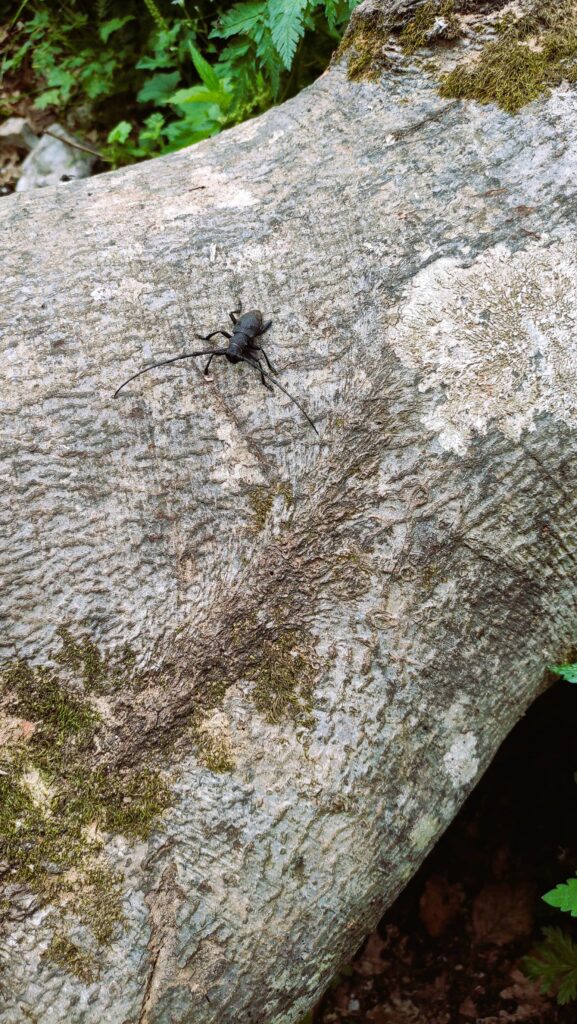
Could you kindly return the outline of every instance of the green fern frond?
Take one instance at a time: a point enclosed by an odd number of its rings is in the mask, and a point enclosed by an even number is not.
[[[361,0],[324,0],[324,11],[328,26],[331,32],[338,30],[343,31],[354,9]]]
[[[168,30],[168,25],[161,13],[154,0],[143,0],[143,1],[153,20],[159,29],[166,31]]]
[[[230,38],[231,36],[245,34],[254,39],[256,30],[267,21],[268,11],[266,0],[248,0],[248,2],[237,3],[227,12],[223,14],[211,32],[211,37]]]
[[[202,81],[208,88],[217,92],[221,89],[221,82],[215,70],[204,58],[200,52],[189,41],[189,49],[195,69]]]
[[[571,938],[558,928],[548,927],[543,929],[544,940],[534,949],[532,954],[524,958],[522,965],[524,973],[532,980],[538,981],[542,992],[546,994],[554,994],[559,1004],[564,1005],[577,998],[577,945]]]
[[[96,0],[96,15],[99,23],[107,19],[110,7],[111,0]]]
[[[304,19],[309,5],[309,0],[268,0],[269,20],[273,43],[281,58],[286,69],[290,70],[297,46],[305,31]]]

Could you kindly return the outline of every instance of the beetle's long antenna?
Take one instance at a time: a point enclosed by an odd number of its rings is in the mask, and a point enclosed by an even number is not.
[[[243,356],[237,354],[237,358],[241,359],[259,371],[262,375],[268,379],[287,395],[291,400],[299,409],[305,417],[315,432],[319,435],[319,433],[314,423],[304,408],[288,391],[278,380],[267,372],[263,370],[259,364]]]
[[[184,354],[152,364],[139,371],[126,380],[115,392],[113,396],[115,399],[119,393],[126,385],[139,376],[144,373],[155,368],[173,363],[179,360],[207,355],[226,355],[226,349],[210,349]]]

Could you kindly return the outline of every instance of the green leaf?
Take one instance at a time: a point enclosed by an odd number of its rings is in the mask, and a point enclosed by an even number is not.
[[[127,16],[113,18],[103,23],[99,30],[100,39],[105,43],[107,42],[111,34],[117,31],[121,28],[128,22],[134,19],[134,15],[125,15]]]
[[[548,666],[549,670],[559,675],[567,681],[571,683],[577,683],[577,664],[562,664],[560,665],[552,665]]]
[[[570,912],[572,917],[577,917],[577,878],[571,878],[564,884],[559,884],[552,890],[543,895],[542,899],[549,905],[558,908],[563,911]]]
[[[154,56],[146,55],[139,59],[135,66],[138,69],[154,70],[158,68],[174,67],[177,62],[177,56],[174,50],[177,38],[180,32],[182,23],[177,21],[174,26],[168,30],[162,29],[156,31],[151,40],[151,47],[154,53]]]
[[[109,95],[113,90],[113,86],[114,74],[117,69],[117,65],[116,60],[112,57],[105,61],[103,54],[103,59],[99,61],[93,61],[83,67],[78,76],[82,82],[86,95],[90,98],[95,98],[105,95]]]
[[[41,110],[49,106],[58,106],[61,101],[61,94],[59,89],[51,89],[45,91],[38,96],[36,98],[34,102],[34,108]]]
[[[159,73],[146,80],[144,84],[137,94],[137,99],[139,103],[153,102],[158,105],[170,102],[170,98],[180,80],[180,71],[175,71],[166,73]]]
[[[110,131],[107,137],[108,143],[125,143],[132,131],[132,125],[125,121],[121,121]]]
[[[204,119],[197,121],[192,121],[187,119],[183,119],[172,123],[165,128],[165,135],[169,141],[169,145],[166,151],[171,152],[186,147],[213,135],[219,130],[220,126],[217,122]]]
[[[223,15],[210,33],[211,37],[228,38],[233,35],[242,34],[252,35],[256,26],[266,21],[268,14],[267,2],[254,2],[235,3],[232,9]]]
[[[263,34],[257,45],[257,56],[262,67],[271,84],[271,91],[275,97],[279,94],[280,87],[281,73],[283,69],[283,64],[274,45],[270,31],[268,29]]]
[[[339,15],[339,9],[340,5],[339,0],[325,0],[324,5],[327,22],[330,31],[334,31],[336,26]]]
[[[351,13],[361,0],[324,0],[324,5],[325,15],[330,32],[343,31],[349,21]]]
[[[211,66],[202,56],[192,43],[189,43],[189,48],[195,68],[200,78],[208,88],[215,91],[219,91],[221,84],[217,74]]]
[[[273,43],[281,58],[286,69],[290,70],[295,52],[299,41],[304,34],[304,15],[310,0],[268,0],[269,18]]]
[[[140,132],[139,141],[146,140],[156,141],[161,138],[165,122],[164,116],[161,113],[157,112],[150,115],[144,122],[145,128]]]
[[[178,106],[185,106],[192,103],[199,103],[216,104],[220,106],[226,106],[230,101],[230,96],[221,90],[216,92],[200,85],[185,89],[179,90],[169,98],[168,102]]]
[[[577,946],[570,937],[558,928],[550,927],[543,929],[544,939],[522,962],[523,971],[530,979],[539,981],[542,993],[554,993],[559,1004],[564,1005],[577,998]]]
[[[68,98],[72,89],[75,84],[75,76],[62,65],[51,68],[47,75],[47,84],[52,87],[58,87],[61,91],[64,99]]]
[[[0,74],[3,75],[7,70],[16,69],[19,67],[28,51],[32,48],[33,44],[32,38],[30,38],[25,41],[13,55],[9,58],[5,56],[2,59],[1,70]]]
[[[163,68],[172,66],[174,62],[173,58],[169,55],[162,53],[155,56],[145,56],[138,60],[135,65],[136,69],[149,70],[155,70],[158,68]]]

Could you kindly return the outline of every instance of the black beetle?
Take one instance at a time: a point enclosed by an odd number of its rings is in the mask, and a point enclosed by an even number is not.
[[[209,355],[203,374],[207,376],[212,359],[217,356],[224,356],[232,365],[242,361],[247,363],[259,371],[263,385],[272,391],[271,382],[287,395],[300,410],[318,435],[318,431],[314,423],[300,403],[288,392],[280,382],[263,368],[257,353],[261,353],[271,373],[276,373],[264,349],[255,341],[272,326],[272,319],[264,322],[262,314],[259,310],[251,310],[241,315],[242,309],[241,304],[237,309],[229,313],[233,326],[232,335],[224,330],[216,330],[205,336],[195,335],[205,342],[220,334],[229,339],[228,348],[203,350],[184,354],[156,363],[139,371],[126,380],[114,393],[115,398],[128,383],[149,370],[175,362],[179,360]]]

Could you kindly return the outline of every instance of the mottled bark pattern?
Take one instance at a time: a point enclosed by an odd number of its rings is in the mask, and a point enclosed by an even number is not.
[[[496,109],[440,100],[428,75],[409,63],[380,83],[349,83],[343,63],[290,103],[190,150],[93,179],[2,200],[2,416],[3,656],[49,660],[61,624],[87,631],[108,652],[130,641],[151,677],[138,693],[101,698],[104,722],[93,763],[149,763],[173,770],[176,800],[147,844],[110,838],[108,857],[124,877],[126,926],[110,948],[98,949],[99,977],[87,984],[41,957],[52,936],[48,907],[19,915],[3,950],[1,1023],[114,1024],[278,1024],[297,1020],[417,867],[542,684],[544,667],[575,642],[576,382],[575,92],[564,88],[513,118]],[[217,364],[209,385],[193,361],[146,374],[113,401],[114,388],[141,365],[194,347],[194,334],[224,326],[238,296],[274,320],[267,347],[285,385],[306,404],[321,431],[318,439],[288,399],[267,393],[249,367]],[[312,722],[283,710],[275,724],[255,699],[259,650],[284,635],[314,675]],[[191,724],[202,709],[235,764],[231,772],[212,772],[199,757]],[[218,708],[205,697],[218,681],[223,693]]]

